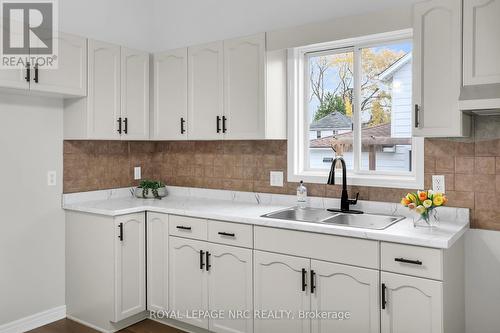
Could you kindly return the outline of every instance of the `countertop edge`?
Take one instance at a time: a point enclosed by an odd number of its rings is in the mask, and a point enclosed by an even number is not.
[[[86,207],[86,208],[73,204],[63,206],[64,210],[68,211],[92,214],[113,217],[130,214],[144,212],[151,212],[178,215],[182,215],[211,220],[218,220],[264,227],[269,227],[308,232],[363,239],[377,241],[382,241],[433,248],[446,249],[450,248],[454,243],[462,237],[469,228],[469,223],[463,224],[450,238],[441,240],[433,238],[425,240],[409,236],[397,235],[392,235],[381,230],[375,230],[346,227],[332,226],[327,226],[295,221],[287,221],[272,219],[261,220],[263,217],[241,217],[208,213],[196,213],[180,209],[155,207],[146,205],[122,209],[112,210]],[[409,219],[406,219],[397,223],[403,223]]]

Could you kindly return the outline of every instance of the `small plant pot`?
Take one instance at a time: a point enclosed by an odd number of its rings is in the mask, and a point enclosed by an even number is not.
[[[167,196],[167,191],[166,187],[162,187],[157,190],[158,194],[157,198],[151,189],[145,189],[137,187],[136,189],[135,187],[134,193],[135,197],[143,199],[155,199],[160,198],[160,199]]]

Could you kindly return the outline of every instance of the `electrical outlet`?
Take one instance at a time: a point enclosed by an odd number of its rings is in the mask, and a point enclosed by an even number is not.
[[[141,175],[141,167],[134,167],[134,180],[140,180],[142,178]]]
[[[283,187],[284,183],[283,176],[283,172],[281,171],[271,171],[270,174],[270,186]]]
[[[56,186],[57,181],[56,172],[57,171],[48,171],[47,176],[47,185],[50,186]]]
[[[432,181],[433,191],[437,193],[445,193],[445,176],[443,175],[433,175],[432,177]]]

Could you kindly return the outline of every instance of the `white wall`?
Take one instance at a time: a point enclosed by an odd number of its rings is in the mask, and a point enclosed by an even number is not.
[[[152,0],[59,0],[59,27],[61,31],[110,42],[130,47],[149,51],[156,35],[161,34],[163,30],[152,33],[153,24],[152,22],[153,12]]]
[[[313,22],[329,20],[336,18],[369,13],[389,8],[408,5],[419,0],[311,0],[255,0],[249,1],[239,0],[152,0],[154,4],[154,31],[152,49],[158,51],[229,38],[299,26]],[[301,29],[298,37],[295,31],[289,35],[286,29],[271,39],[273,44],[288,38],[302,37],[306,34],[311,34],[311,29]],[[388,26],[388,18],[380,18],[373,16],[371,21],[376,23],[374,29],[379,28],[383,29]],[[342,22],[342,32],[358,31],[360,27],[347,20]],[[392,21],[397,23],[408,18],[408,14],[402,17],[392,14]],[[321,35],[333,35],[340,29],[322,30]],[[316,32],[316,24],[310,28]],[[285,47],[272,47],[273,50]],[[405,25],[411,24],[410,18]]]
[[[2,186],[0,194],[0,327],[5,323],[65,304],[65,242],[64,214],[61,208],[62,178],[62,104],[60,100],[12,95],[0,93],[0,182]],[[57,187],[47,187],[47,170],[55,170],[57,174]]]
[[[357,36],[365,34],[408,28],[411,24],[410,5],[418,0],[283,0],[255,0],[251,1],[237,0],[65,0],[59,0],[59,26],[62,31],[154,52],[246,35],[262,32],[273,32],[268,35],[268,47],[273,50],[288,47]]]

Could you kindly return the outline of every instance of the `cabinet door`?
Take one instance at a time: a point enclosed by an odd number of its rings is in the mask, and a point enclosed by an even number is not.
[[[144,52],[121,47],[121,113],[123,130],[122,139],[129,140],[149,140],[149,134],[149,54]]]
[[[59,32],[58,37],[58,64],[57,69],[45,69],[42,67],[39,69],[35,80],[34,72],[31,77],[31,82],[30,89],[34,91],[46,92],[72,96],[86,96],[87,90],[87,39],[81,37]]]
[[[464,85],[472,85],[500,83],[500,62],[497,55],[500,54],[500,40],[499,36],[500,30],[500,0],[464,0],[463,31],[463,38],[464,45],[463,49],[464,59]]]
[[[379,320],[379,271],[313,260],[311,262],[311,270],[315,272],[315,291],[311,296],[311,310],[320,312],[339,311],[345,311],[350,313],[350,319],[343,320],[327,319],[329,320],[312,319],[312,333],[319,333],[337,332],[348,333],[356,333],[360,332],[375,333],[380,331]]]
[[[146,310],[145,266],[145,217],[144,213],[138,213],[136,214],[126,215],[115,218],[116,235],[115,242],[115,314],[114,323]]]
[[[223,138],[222,127],[223,105],[223,42],[216,42],[188,48],[188,109],[189,129],[188,138],[191,140],[210,140]],[[219,124],[219,131],[217,131],[217,124]]]
[[[222,319],[211,319],[209,322],[209,330],[214,332],[223,333],[249,333],[253,332],[253,303],[252,250],[223,245],[209,244],[208,249],[210,255],[209,260],[210,267],[208,272],[209,308],[212,311],[224,311],[225,317]],[[231,310],[244,314],[249,317],[234,319],[229,316]]]
[[[188,69],[187,60],[187,48],[183,48],[154,55],[154,112],[153,135],[154,139],[169,140],[183,140],[187,139],[187,133],[189,126],[187,115],[187,91],[188,87],[187,82]]]
[[[381,277],[382,289],[385,285],[385,297],[386,303],[381,312],[381,323],[382,333],[397,333],[401,332],[410,333],[443,333],[442,282],[396,274],[382,272]]]
[[[29,82],[26,78],[26,69],[0,69],[0,88],[4,88],[23,89],[27,91],[29,88]]]
[[[155,311],[164,310],[168,310],[168,215],[149,212],[147,214],[147,301],[147,309]]]
[[[265,102],[264,98],[265,86],[265,34],[260,34],[255,36],[224,41],[224,115],[226,119],[227,132],[225,134],[225,138],[232,139],[265,139]]]
[[[27,76],[26,68],[6,69],[1,68],[0,71],[0,88],[8,88],[28,90],[30,85],[30,80]],[[19,36],[15,38],[22,38]]]
[[[120,139],[119,126],[118,121],[121,113],[120,104],[120,46],[99,41],[89,40],[88,43],[89,88],[88,95],[88,136],[92,139]]]
[[[302,283],[302,269],[309,273],[310,261],[311,260],[307,259],[265,252],[254,251],[254,307],[256,311],[290,311],[295,317],[294,319],[285,317],[272,319],[255,318],[254,322],[255,328],[254,332],[265,333],[305,333],[310,332],[310,319],[298,319],[298,311],[310,311],[310,296],[308,287],[303,292]]]
[[[457,136],[468,135],[462,120],[465,117],[459,109],[459,97],[461,85],[461,71],[462,67],[461,56],[461,1],[453,0],[432,0],[416,4],[414,10],[413,93],[413,102],[416,106],[414,112],[414,135],[430,137],[439,136]]]
[[[198,241],[175,237],[169,237],[169,307],[171,311],[178,311],[183,315],[188,314],[192,311],[204,311],[208,310],[208,284],[205,263],[205,258],[207,242]],[[195,316],[189,316],[193,318],[179,318],[177,319],[208,330],[208,318],[195,318]]]

